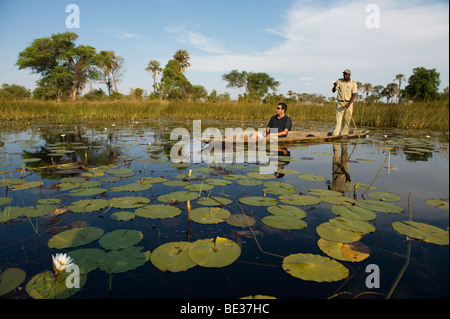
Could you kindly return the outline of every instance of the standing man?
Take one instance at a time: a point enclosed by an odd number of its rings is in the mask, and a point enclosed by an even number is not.
[[[287,107],[286,103],[279,103],[276,107],[276,115],[272,116],[270,119],[266,129],[266,137],[271,137],[275,136],[282,137],[286,137],[288,133],[292,127],[292,122],[290,118],[286,115]],[[274,131],[270,129],[274,129],[277,128],[277,133],[273,132]]]
[[[355,100],[357,92],[357,83],[350,79],[351,74],[351,70],[347,69],[343,73],[343,78],[337,80],[334,84],[332,91],[333,93],[338,91],[337,97],[336,110],[336,117],[335,128],[332,134],[334,136],[344,135],[348,135],[350,122],[352,118],[353,106],[353,101]]]

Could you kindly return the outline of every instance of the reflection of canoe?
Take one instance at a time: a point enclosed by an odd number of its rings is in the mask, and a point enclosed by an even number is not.
[[[346,135],[334,136],[333,137],[331,132],[324,132],[302,131],[290,131],[287,137],[282,138],[278,138],[278,143],[306,143],[311,142],[311,143],[331,141],[345,139],[358,138],[358,136],[362,137],[366,137],[370,130],[361,130],[359,131],[350,131],[350,134]],[[241,133],[236,135],[233,139],[236,141],[240,142],[249,140],[252,140],[252,137],[248,138],[250,137]],[[200,141],[207,143],[214,141],[214,138],[201,138]],[[231,141],[232,137],[221,137],[222,142]]]

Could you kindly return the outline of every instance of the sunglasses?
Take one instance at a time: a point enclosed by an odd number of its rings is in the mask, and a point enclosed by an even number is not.
[[[276,107],[277,110],[283,109],[280,107]]]

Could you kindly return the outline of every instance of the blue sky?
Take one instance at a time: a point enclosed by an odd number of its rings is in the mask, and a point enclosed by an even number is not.
[[[415,67],[436,68],[441,75],[441,92],[449,83],[449,2],[436,0],[410,1],[397,0],[385,1],[370,0],[366,1],[250,0],[161,0],[136,1],[98,0],[93,1],[77,0],[66,1],[62,0],[0,0],[0,83],[17,83],[33,90],[38,77],[27,70],[18,70],[15,64],[19,52],[26,48],[34,39],[49,36],[53,33],[72,31],[79,35],[77,43],[94,46],[97,50],[112,50],[125,59],[125,74],[119,86],[119,91],[128,95],[130,88],[139,87],[151,92],[153,80],[145,69],[149,60],[159,60],[163,67],[178,49],[186,49],[190,54],[191,67],[185,71],[190,83],[204,85],[208,91],[215,89],[220,93],[229,92],[233,98],[244,91],[227,88],[221,76],[234,69],[268,73],[281,83],[277,93],[286,94],[288,90],[300,93],[318,93],[332,97],[331,86],[344,69],[351,68],[353,80],[374,85],[385,85],[393,81],[396,74],[403,73],[407,80]],[[65,7],[72,3],[78,5],[80,12],[80,28],[67,29]],[[379,28],[368,28],[366,23],[375,13],[367,8],[369,4],[375,4],[379,10]]]

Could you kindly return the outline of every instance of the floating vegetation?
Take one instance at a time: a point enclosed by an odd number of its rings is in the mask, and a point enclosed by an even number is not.
[[[210,268],[219,268],[227,266],[233,263],[241,254],[241,249],[238,244],[226,238],[216,237],[216,239],[204,239],[193,242],[188,251],[189,257],[199,266]]]
[[[104,230],[100,228],[96,227],[84,227],[80,228],[77,228],[64,231],[53,236],[48,242],[48,247],[53,248],[60,249],[76,247],[84,245],[94,241],[100,238],[104,234]]]
[[[159,246],[153,251],[151,257],[151,261],[156,267],[162,271],[175,272],[180,272],[185,271],[198,265],[189,257],[188,250],[193,244],[189,242],[170,242]]]
[[[24,281],[26,277],[26,273],[22,269],[16,268],[7,268],[2,271],[0,268],[0,296],[6,295],[8,293],[12,291],[18,287]]]
[[[395,230],[400,233],[409,237],[431,243],[439,245],[449,245],[449,231],[430,225],[423,223],[411,221],[405,221],[403,222],[394,222],[392,225]]]

